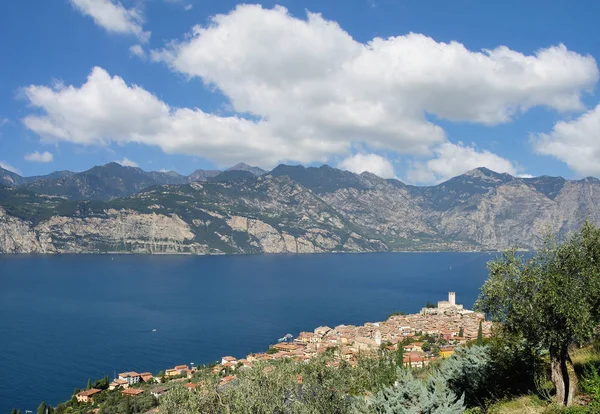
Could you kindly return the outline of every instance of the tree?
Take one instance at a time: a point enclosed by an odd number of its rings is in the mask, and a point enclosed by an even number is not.
[[[46,414],[47,408],[47,407],[44,401],[42,401],[38,407],[37,410],[37,414]]]
[[[399,370],[397,380],[394,385],[382,389],[373,395],[368,402],[370,412],[379,413],[410,414],[461,414],[466,410],[463,401],[464,397],[458,398],[449,388],[444,378],[438,373],[434,373],[425,383],[413,377],[411,370]]]
[[[591,339],[600,321],[600,229],[586,222],[580,232],[570,236],[559,246],[554,239],[548,238],[541,249],[530,260],[509,250],[501,257],[488,263],[489,277],[483,286],[475,308],[486,313],[509,335],[521,336],[533,346],[543,347],[549,351],[552,380],[556,388],[556,400],[559,405],[571,405],[577,385],[573,364],[569,355],[569,347],[575,344],[582,344]]]
[[[11,414],[17,414],[17,410],[18,409],[14,408],[11,410]]]
[[[479,323],[477,338],[477,345],[482,345],[483,343],[483,337],[482,324],[482,320],[480,320]]]
[[[464,332],[463,327],[460,327],[459,331],[458,336],[462,338],[464,336]]]
[[[404,368],[404,347],[402,342],[398,342],[397,345],[398,349],[397,349],[395,361],[396,361],[396,366],[400,368]]]
[[[91,379],[89,378],[88,377],[87,387],[86,385],[86,390],[90,390],[92,387]]]

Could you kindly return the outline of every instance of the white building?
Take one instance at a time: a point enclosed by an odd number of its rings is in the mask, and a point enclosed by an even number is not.
[[[448,292],[448,301],[438,301],[437,308],[422,308],[420,313],[424,315],[427,314],[436,314],[441,312],[452,311],[456,312],[463,311],[463,305],[459,304],[456,304],[456,292]]]
[[[141,378],[140,374],[136,372],[126,372],[122,373],[119,373],[119,378],[117,379],[126,381],[130,385],[140,382]]]

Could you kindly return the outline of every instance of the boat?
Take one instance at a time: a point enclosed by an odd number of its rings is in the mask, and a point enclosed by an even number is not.
[[[278,339],[278,342],[286,342],[292,339],[293,337],[294,336],[288,333],[283,337]]]
[[[156,332],[158,330],[156,329],[152,329],[152,332]]]

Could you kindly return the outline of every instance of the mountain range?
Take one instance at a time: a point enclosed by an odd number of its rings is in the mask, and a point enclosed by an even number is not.
[[[170,172],[147,172],[137,168],[111,163],[78,173],[63,171],[37,177],[25,177],[0,169],[0,253],[165,253],[210,254],[407,251],[449,250],[453,251],[494,250],[510,248],[535,249],[550,232],[561,237],[578,228],[587,220],[600,224],[600,181],[594,178],[571,180],[555,177],[522,178],[478,168],[434,186],[423,187],[408,185],[396,179],[384,179],[367,172],[356,174],[327,166],[315,167],[280,165],[269,172],[241,163],[225,171],[198,170],[188,176]]]

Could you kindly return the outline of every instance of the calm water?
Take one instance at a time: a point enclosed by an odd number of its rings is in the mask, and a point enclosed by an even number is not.
[[[471,308],[486,277],[485,263],[495,256],[485,253],[383,253],[371,254],[273,255],[213,257],[165,256],[0,256],[0,414],[8,413],[12,407],[34,410],[42,400],[54,404],[69,398],[75,386],[84,387],[88,380],[128,370],[157,372],[181,363],[207,363],[225,355],[244,356],[248,353],[262,351],[284,334],[310,330],[320,325],[354,324],[382,320],[393,311],[417,312],[427,301],[444,300],[449,290],[457,291],[457,301]]]

